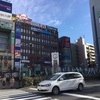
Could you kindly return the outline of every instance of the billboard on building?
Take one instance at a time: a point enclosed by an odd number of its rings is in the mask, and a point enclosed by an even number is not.
[[[21,45],[21,39],[17,39],[16,37],[15,41],[15,45],[16,47],[20,47]]]
[[[15,37],[19,39],[21,38],[21,30],[20,26],[16,26],[15,32],[15,34],[16,32]]]
[[[0,0],[0,11],[11,13],[12,13],[12,3],[6,2],[7,1],[2,1]]]
[[[12,21],[11,20],[1,19],[0,17],[0,28],[9,29],[11,30],[12,28]]]
[[[36,26],[43,29],[46,29],[46,25],[41,24],[34,22],[31,23],[32,26]]]
[[[14,54],[14,44],[12,44],[11,47],[11,53]]]
[[[17,72],[20,68],[20,64],[21,56],[21,44],[20,46],[21,38],[21,26],[20,22],[16,22],[15,25],[16,23],[15,28],[15,50],[14,48],[15,52],[14,54],[15,60],[15,68]]]
[[[52,26],[47,26],[45,27],[49,30],[57,31],[57,28],[51,27]]]
[[[62,37],[61,40],[61,48],[70,48],[70,38],[68,37]]]
[[[42,33],[47,34],[51,34],[49,31],[40,29],[38,28],[31,27],[32,32],[33,31]]]
[[[7,12],[0,11],[0,18],[8,20],[12,20],[12,14],[11,13],[7,13]]]

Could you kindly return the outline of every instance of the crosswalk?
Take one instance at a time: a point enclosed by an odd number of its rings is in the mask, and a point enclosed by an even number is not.
[[[26,92],[22,90],[12,89],[14,90],[5,90],[7,91],[3,90],[2,91],[1,93],[0,91],[0,100],[55,100],[51,98],[53,97],[45,97],[45,96],[33,93]]]

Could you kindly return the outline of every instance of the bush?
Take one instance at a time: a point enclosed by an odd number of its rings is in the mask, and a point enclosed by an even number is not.
[[[39,83],[40,82],[46,79],[47,79],[47,77],[39,76],[33,78],[31,77],[23,77],[22,79],[22,83],[23,87],[35,85],[33,86],[37,86]]]
[[[40,83],[38,82],[40,82],[47,79],[47,77],[37,76],[38,77],[34,77],[33,80],[33,85],[36,86]]]
[[[33,78],[29,77],[23,77],[22,80],[22,85],[25,86],[29,86],[33,85]]]

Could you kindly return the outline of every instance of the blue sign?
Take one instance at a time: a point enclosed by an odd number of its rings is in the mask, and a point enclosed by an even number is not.
[[[0,11],[9,12],[7,13],[12,13],[12,4],[8,2],[2,1],[0,0]]]
[[[21,38],[21,28],[17,27],[16,26],[16,30],[15,34],[16,32],[15,37],[19,39]]]
[[[21,59],[21,54],[20,49],[21,49],[20,45],[21,33],[21,27],[19,26],[21,26],[20,22],[16,22],[15,33],[15,56],[14,54],[15,58],[14,56],[15,60],[15,70],[18,71],[21,63],[20,61]]]
[[[36,32],[39,32],[45,34],[51,34],[49,31],[45,30],[43,30],[36,28],[31,27],[31,31],[32,30]]]

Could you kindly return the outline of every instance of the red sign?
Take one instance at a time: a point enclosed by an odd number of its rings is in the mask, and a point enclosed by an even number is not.
[[[27,20],[28,20],[28,16],[24,14],[17,14],[17,16],[16,17],[20,19]]]
[[[14,54],[14,45],[12,43],[11,48],[11,53]]]

